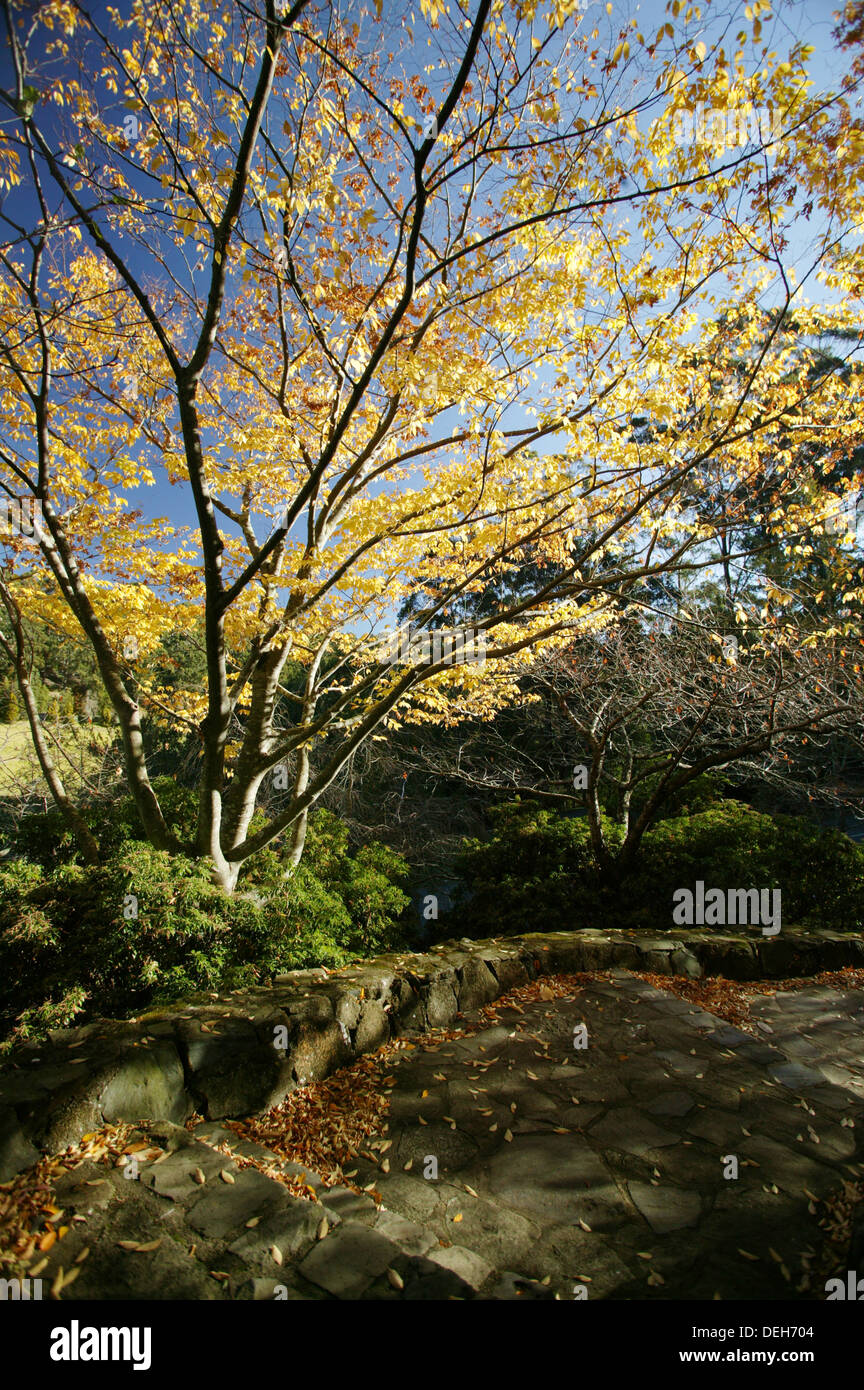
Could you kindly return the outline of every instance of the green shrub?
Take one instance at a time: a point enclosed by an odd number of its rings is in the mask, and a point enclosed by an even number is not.
[[[46,812],[32,813],[22,818],[16,837],[16,850],[25,858],[49,868],[64,864],[83,863],[77,843],[58,808],[51,806]],[[106,859],[128,843],[148,843],[132,798],[124,797],[114,800],[106,799],[81,807],[81,813]],[[191,839],[196,820],[197,804],[195,792],[168,777],[154,779],[153,783],[166,823],[182,839]]]
[[[265,963],[270,973],[316,965],[339,966],[351,959],[391,949],[404,943],[403,915],[411,900],[398,884],[410,872],[403,858],[385,846],[374,842],[350,855],[348,829],[332,814],[322,808],[310,817],[303,858],[286,879],[284,862],[272,850],[256,858],[243,886],[267,899],[256,925],[257,945],[252,954]]]
[[[379,842],[370,842],[350,855],[348,828],[333,814],[322,808],[310,818],[306,845],[300,869],[313,876],[343,903],[350,922],[341,943],[349,955],[367,955],[398,945],[403,936],[395,924],[411,900],[397,884],[408,876],[409,867],[400,855]]]
[[[17,861],[0,871],[0,1022],[8,1033],[6,1049],[25,1038],[38,1038],[42,1030],[95,1016],[137,1013],[154,1004],[169,1003],[202,991],[229,990],[263,981],[284,970],[323,964],[331,966],[399,944],[402,938],[399,919],[410,900],[395,881],[407,875],[407,864],[381,845],[370,845],[351,856],[345,827],[322,811],[310,818],[307,855],[286,881],[284,865],[272,849],[261,855],[235,895],[229,897],[211,882],[206,862],[162,852],[126,833],[135,823],[117,807],[113,837],[117,847],[96,870],[59,856],[65,837],[53,822],[53,843],[43,842],[42,862]],[[184,809],[178,795],[177,815]]]
[[[17,688],[9,678],[0,688],[0,724],[13,724],[21,718],[20,708]]]
[[[646,834],[636,871],[624,889],[633,902],[647,905],[650,912],[648,926],[660,925],[668,907],[669,917],[662,925],[670,926],[672,894],[678,887],[692,888],[698,879],[708,887],[779,888],[782,894],[782,918],[788,924],[856,931],[864,927],[864,849],[839,830],[823,830],[803,818],[764,815],[741,803],[729,800],[696,815],[660,822]]]
[[[444,937],[463,932],[482,937],[529,930],[570,930],[588,926],[638,928],[662,931],[673,929],[673,893],[681,887],[693,890],[698,879],[708,888],[781,888],[783,923],[850,931],[864,929],[864,849],[838,830],[824,831],[801,818],[762,815],[742,803],[727,800],[695,813],[660,822],[646,833],[631,872],[616,885],[600,874],[592,852],[585,819],[573,820],[536,806],[510,805],[497,809],[489,841],[467,841],[457,868],[464,886],[452,913],[440,923]],[[611,847],[621,843],[622,828],[604,824]]]
[[[586,820],[566,817],[531,803],[507,803],[491,810],[492,834],[488,841],[466,840],[455,870],[464,887],[456,893],[453,911],[440,921],[443,936],[453,935],[453,919],[462,931],[479,937],[527,931],[565,930],[594,925],[598,908],[606,896],[590,844]],[[619,828],[604,820],[604,827],[613,844],[621,837]]]

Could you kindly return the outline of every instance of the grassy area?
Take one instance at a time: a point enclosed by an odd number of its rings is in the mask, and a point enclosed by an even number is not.
[[[66,719],[58,723],[48,722],[43,726],[52,755],[67,787],[72,788],[99,771],[104,753],[117,734],[112,727],[82,724]],[[33,746],[29,725],[25,719],[0,727],[0,796],[13,795],[25,789],[47,790]],[[98,752],[91,748],[92,743],[98,745]]]

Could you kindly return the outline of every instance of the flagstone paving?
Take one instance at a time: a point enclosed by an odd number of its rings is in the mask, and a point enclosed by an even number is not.
[[[814,987],[801,991],[776,992],[772,995],[755,995],[750,998],[750,1017],[765,1039],[794,1062],[818,1073],[827,1081],[847,1089],[864,1099],[864,992],[854,989],[844,990],[826,987]]]
[[[79,1270],[62,1299],[126,1298],[195,1299],[779,1299],[823,1297],[805,1285],[803,1257],[821,1246],[815,1202],[863,1173],[864,1097],[863,993],[811,988],[752,1000],[757,1038],[622,971],[569,994],[500,1010],[500,1023],[456,1040],[407,1047],[386,1068],[393,1079],[387,1124],[355,1165],[357,1187],[374,1187],[380,1199],[306,1175],[319,1200],[304,1200],[244,1161],[267,1153],[206,1119],[194,1131],[163,1122],[142,1127],[160,1155],[129,1182],[120,1170],[86,1163],[59,1180],[56,1198],[71,1229],[51,1250],[41,1276],[50,1286],[60,1267]],[[213,1148],[227,1139],[237,1162]]]

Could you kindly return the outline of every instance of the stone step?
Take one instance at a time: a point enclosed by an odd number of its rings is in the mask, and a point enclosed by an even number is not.
[[[60,1272],[77,1272],[62,1296],[67,1301],[114,1299],[171,1300],[369,1298],[474,1298],[478,1286],[494,1274],[470,1252],[442,1252],[435,1235],[362,1197],[362,1217],[340,1214],[316,1175],[310,1174],[325,1200],[315,1201],[293,1196],[280,1182],[251,1167],[241,1167],[192,1131],[169,1123],[141,1127],[139,1136],[164,1147],[157,1161],[138,1160],[138,1177],[131,1181],[120,1168],[89,1162],[63,1176],[56,1186],[55,1204],[62,1207],[67,1234],[53,1246],[38,1276],[49,1290]],[[259,1145],[242,1147],[279,1165],[278,1157]],[[237,1137],[211,1128],[211,1140]],[[300,1165],[283,1164],[283,1171]]]

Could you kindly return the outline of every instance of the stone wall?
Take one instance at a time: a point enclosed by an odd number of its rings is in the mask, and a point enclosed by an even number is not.
[[[542,974],[622,968],[692,976],[719,975],[738,980],[802,976],[850,965],[864,967],[864,937],[855,934],[786,932],[769,939],[754,931],[731,935],[690,930],[661,937],[642,932],[583,931],[442,944],[425,954],[391,954],[332,972],[321,969],[291,972],[268,986],[220,996],[199,996],[181,1006],[149,1012],[130,1022],[98,1020],[84,1027],[53,1032],[48,1043],[22,1048],[0,1074],[0,1182],[33,1163],[42,1151],[57,1151],[106,1122],[168,1120],[181,1123],[195,1111],[213,1120],[269,1109],[299,1085],[319,1080],[392,1037],[452,1024],[458,1016]]]

